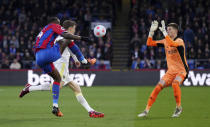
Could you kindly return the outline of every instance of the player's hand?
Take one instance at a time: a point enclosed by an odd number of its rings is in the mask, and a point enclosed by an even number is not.
[[[149,33],[149,37],[153,37],[154,33],[157,29],[158,28],[158,24],[157,20],[156,20],[152,21],[152,22]]]
[[[155,21],[152,21],[152,24],[150,28],[150,32],[155,32],[157,29],[158,28],[158,24],[157,20],[153,20]]]
[[[81,36],[81,40],[84,41],[92,43],[92,41],[89,37],[85,37]]]
[[[83,64],[87,64],[89,62],[85,59],[84,59],[80,62]]]
[[[161,22],[162,27],[159,27],[159,30],[164,34],[162,35],[167,36],[168,35],[165,28],[165,23],[163,19]]]
[[[82,64],[78,61],[75,61],[75,64],[78,69],[81,65]]]

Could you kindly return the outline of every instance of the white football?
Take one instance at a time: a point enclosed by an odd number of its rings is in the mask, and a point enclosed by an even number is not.
[[[97,37],[101,37],[105,36],[106,32],[106,28],[102,25],[97,25],[96,27],[95,25],[94,31],[94,35]]]

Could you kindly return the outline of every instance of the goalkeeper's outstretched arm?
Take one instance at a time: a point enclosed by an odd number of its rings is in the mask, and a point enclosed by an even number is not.
[[[158,27],[158,23],[155,19],[155,21],[152,21],[152,22],[149,33],[147,41],[147,46],[158,46],[160,43],[162,46],[163,42],[162,40],[158,41],[155,41],[152,39],[155,31],[156,31]]]

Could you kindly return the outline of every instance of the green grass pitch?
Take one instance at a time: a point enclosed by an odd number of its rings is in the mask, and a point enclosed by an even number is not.
[[[170,87],[163,90],[159,95],[150,112],[149,116],[145,118],[137,118],[137,114],[144,110],[148,98],[151,92],[154,87],[92,87],[90,88],[82,87],[83,93],[91,106],[98,111],[105,112],[105,118],[89,118],[86,111],[77,101],[72,91],[67,87],[65,87],[61,90],[59,103],[61,111],[64,113],[64,117],[58,118],[51,114],[52,97],[50,91],[39,91],[30,93],[23,98],[22,99],[18,98],[18,94],[23,87],[17,86],[0,86],[0,127],[209,127],[210,123],[210,87],[181,87],[182,91],[182,100],[183,112],[180,118],[170,118],[175,108],[175,102],[173,94],[173,89]]]

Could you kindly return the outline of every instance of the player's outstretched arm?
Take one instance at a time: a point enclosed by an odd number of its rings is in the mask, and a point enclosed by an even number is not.
[[[60,35],[66,39],[80,40],[88,42],[93,42],[87,37],[86,37],[75,35],[65,32],[64,32]]]
[[[157,46],[157,41],[155,41],[152,39],[155,31],[157,30],[158,26],[158,22],[155,20],[153,21],[152,22],[149,33],[147,41],[147,46]]]
[[[55,33],[58,33],[56,34],[60,35],[66,39],[75,40],[81,40],[89,42],[93,42],[87,37],[85,37],[71,34],[65,31],[65,29],[58,24],[52,24],[51,27]]]
[[[156,41],[153,40],[152,37],[148,37],[147,42],[147,46],[157,46]]]
[[[155,20],[153,21],[152,22],[149,33],[149,37],[151,37],[152,38],[154,34],[155,30],[156,31],[158,27],[158,22]]]
[[[153,46],[164,47],[164,40],[166,39],[161,40],[157,40],[157,41],[154,40],[150,37],[148,37],[147,42],[147,46]]]
[[[75,35],[65,32],[64,32],[60,35],[66,39],[72,39],[77,40],[81,40],[81,36]]]

